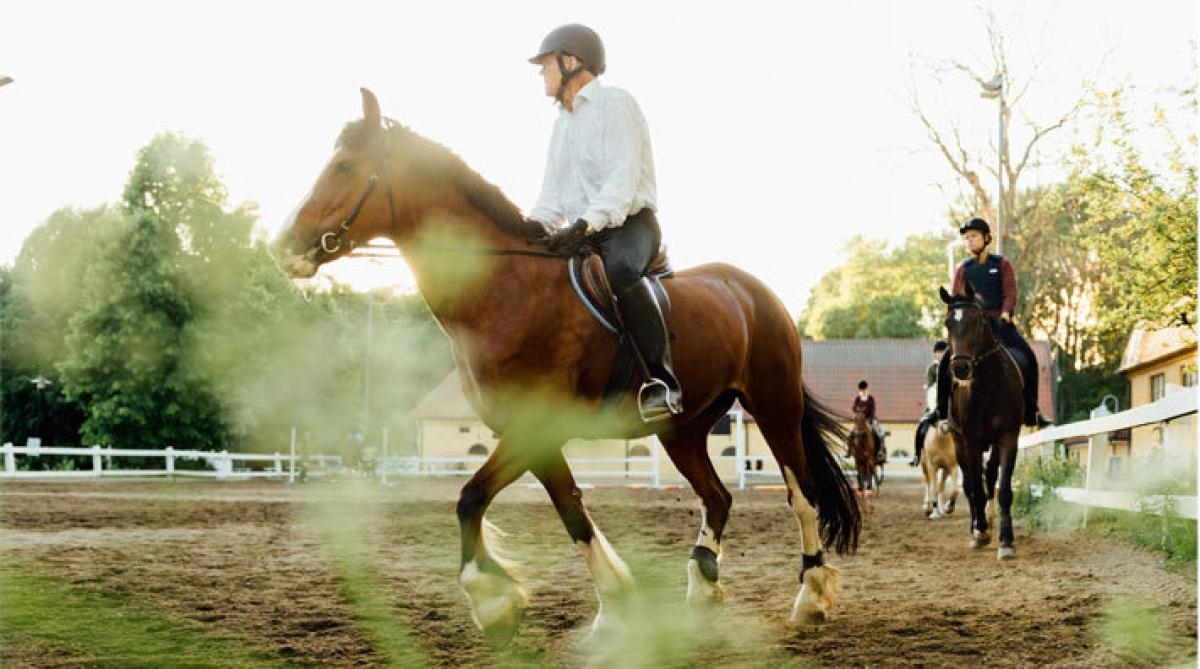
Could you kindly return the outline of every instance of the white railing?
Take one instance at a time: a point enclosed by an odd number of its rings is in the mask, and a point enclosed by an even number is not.
[[[177,450],[172,447],[161,449],[118,449],[96,445],[91,447],[44,447],[37,445],[15,446],[9,442],[0,447],[4,464],[0,478],[54,478],[128,476],[142,477],[171,476],[228,479],[269,478],[287,478],[294,481],[297,474],[296,467],[307,469],[310,475],[342,467],[341,456],[316,455],[304,456],[273,454],[243,454],[224,451]],[[90,456],[92,469],[31,471],[17,468],[17,456],[34,459],[49,455]],[[152,469],[126,469],[113,466],[113,460],[123,458],[162,458],[164,467]],[[207,469],[176,468],[178,460],[203,461]],[[249,463],[267,463],[263,468],[252,468]]]
[[[648,486],[661,488],[661,447],[656,439],[651,439],[651,455],[613,458],[566,458],[574,477],[578,479],[607,480],[644,480]],[[409,456],[384,456],[376,463],[375,471],[381,481],[387,482],[389,476],[471,476],[487,458],[483,456],[453,457]]]
[[[1058,488],[1054,491],[1064,500],[1086,506],[1123,510],[1139,510],[1139,504],[1147,503],[1160,509],[1165,499],[1161,496],[1144,496],[1128,491],[1104,490],[1101,468],[1107,455],[1108,434],[1114,431],[1156,424],[1162,425],[1164,462],[1194,461],[1196,450],[1195,420],[1180,421],[1179,419],[1197,414],[1197,390],[1193,387],[1178,389],[1153,403],[1117,413],[1095,417],[1087,420],[1046,429],[1022,436],[1019,441],[1019,447],[1024,454],[1033,449],[1072,437],[1088,436],[1086,477],[1084,488]],[[1197,498],[1193,496],[1173,497],[1176,511],[1180,516],[1197,519]],[[1189,471],[1196,471],[1193,464]]]

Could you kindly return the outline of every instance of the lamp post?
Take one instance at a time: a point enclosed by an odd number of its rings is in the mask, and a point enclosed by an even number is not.
[[[998,193],[996,231],[996,254],[1002,254],[1003,244],[1003,231],[1005,214],[1003,178],[1006,141],[1005,106],[1003,76],[998,72],[990,81],[981,83],[981,98],[998,100],[999,105],[998,152],[998,165],[997,169],[998,185]]]

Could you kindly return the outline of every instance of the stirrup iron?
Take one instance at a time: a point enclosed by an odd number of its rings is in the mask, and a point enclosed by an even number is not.
[[[683,411],[679,400],[679,394],[673,391],[667,383],[657,378],[652,378],[640,387],[637,398],[639,413],[643,422],[648,423],[668,418]],[[647,407],[646,403],[648,390],[657,387],[662,387],[665,404]]]

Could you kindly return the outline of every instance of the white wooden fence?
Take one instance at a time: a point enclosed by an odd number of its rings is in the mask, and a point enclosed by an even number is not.
[[[176,450],[171,447],[160,449],[116,449],[97,445],[90,447],[45,447],[35,444],[20,447],[6,442],[0,449],[4,464],[0,478],[16,479],[27,478],[66,478],[123,476],[142,477],[171,476],[225,479],[284,478],[295,481],[298,466],[311,475],[342,468],[341,456],[314,455],[306,456],[275,454],[241,454],[224,451]],[[66,470],[30,470],[17,468],[16,456],[34,459],[50,455],[90,456],[91,469]],[[163,460],[163,467],[151,469],[131,469],[115,467],[112,462],[122,458],[146,458]],[[204,461],[205,469],[176,468],[178,460]]]
[[[1167,499],[1160,496],[1143,496],[1133,492],[1118,490],[1105,490],[1104,467],[1108,444],[1108,434],[1113,431],[1156,424],[1162,427],[1162,462],[1169,467],[1188,465],[1194,477],[1196,447],[1195,416],[1197,412],[1197,392],[1195,387],[1176,389],[1156,402],[1131,409],[1039,431],[1020,437],[1019,447],[1025,456],[1067,438],[1084,436],[1088,437],[1086,478],[1084,488],[1056,488],[1056,492],[1063,500],[1091,507],[1125,510],[1139,510],[1139,502],[1148,503],[1160,509]],[[1180,496],[1173,498],[1176,513],[1187,518],[1197,519],[1197,496]]]

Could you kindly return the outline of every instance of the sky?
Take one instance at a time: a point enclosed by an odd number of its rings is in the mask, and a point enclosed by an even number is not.
[[[8,7],[0,24],[0,73],[16,80],[0,90],[0,265],[11,264],[29,232],[60,207],[88,207],[118,201],[138,149],[163,130],[181,133],[206,143],[235,204],[256,202],[263,231],[275,230],[304,195],[329,157],[341,126],[361,115],[360,85],[375,91],[384,113],[450,148],[525,211],[537,200],[555,108],[528,58],[549,29],[566,22],[586,22],[603,37],[609,59],[605,83],[626,89],[638,100],[649,123],[657,169],[659,217],[670,256],[677,269],[720,260],[738,265],[763,279],[798,317],[816,280],[843,261],[842,248],[855,234],[897,245],[906,235],[949,230],[947,212],[959,190],[944,159],[934,151],[908,104],[913,89],[940,124],[957,123],[965,144],[983,152],[996,141],[996,102],[980,99],[978,85],[958,74],[935,80],[927,66],[952,59],[991,75],[984,11],[992,9],[1005,36],[1013,76],[1031,84],[1021,111],[1044,124],[1070,107],[1088,80],[1104,85],[1131,84],[1142,105],[1190,81],[1198,16],[1195,2],[1118,0],[972,3],[950,0],[815,2],[443,2],[365,1],[281,3],[217,0],[202,2],[41,2]],[[349,260],[322,270],[362,288],[389,286],[412,290],[412,279],[401,259]],[[1066,129],[1044,144],[1050,153],[1080,136]],[[1031,132],[1017,118],[1009,141],[1018,143]],[[1032,178],[1053,179],[1050,169]]]

